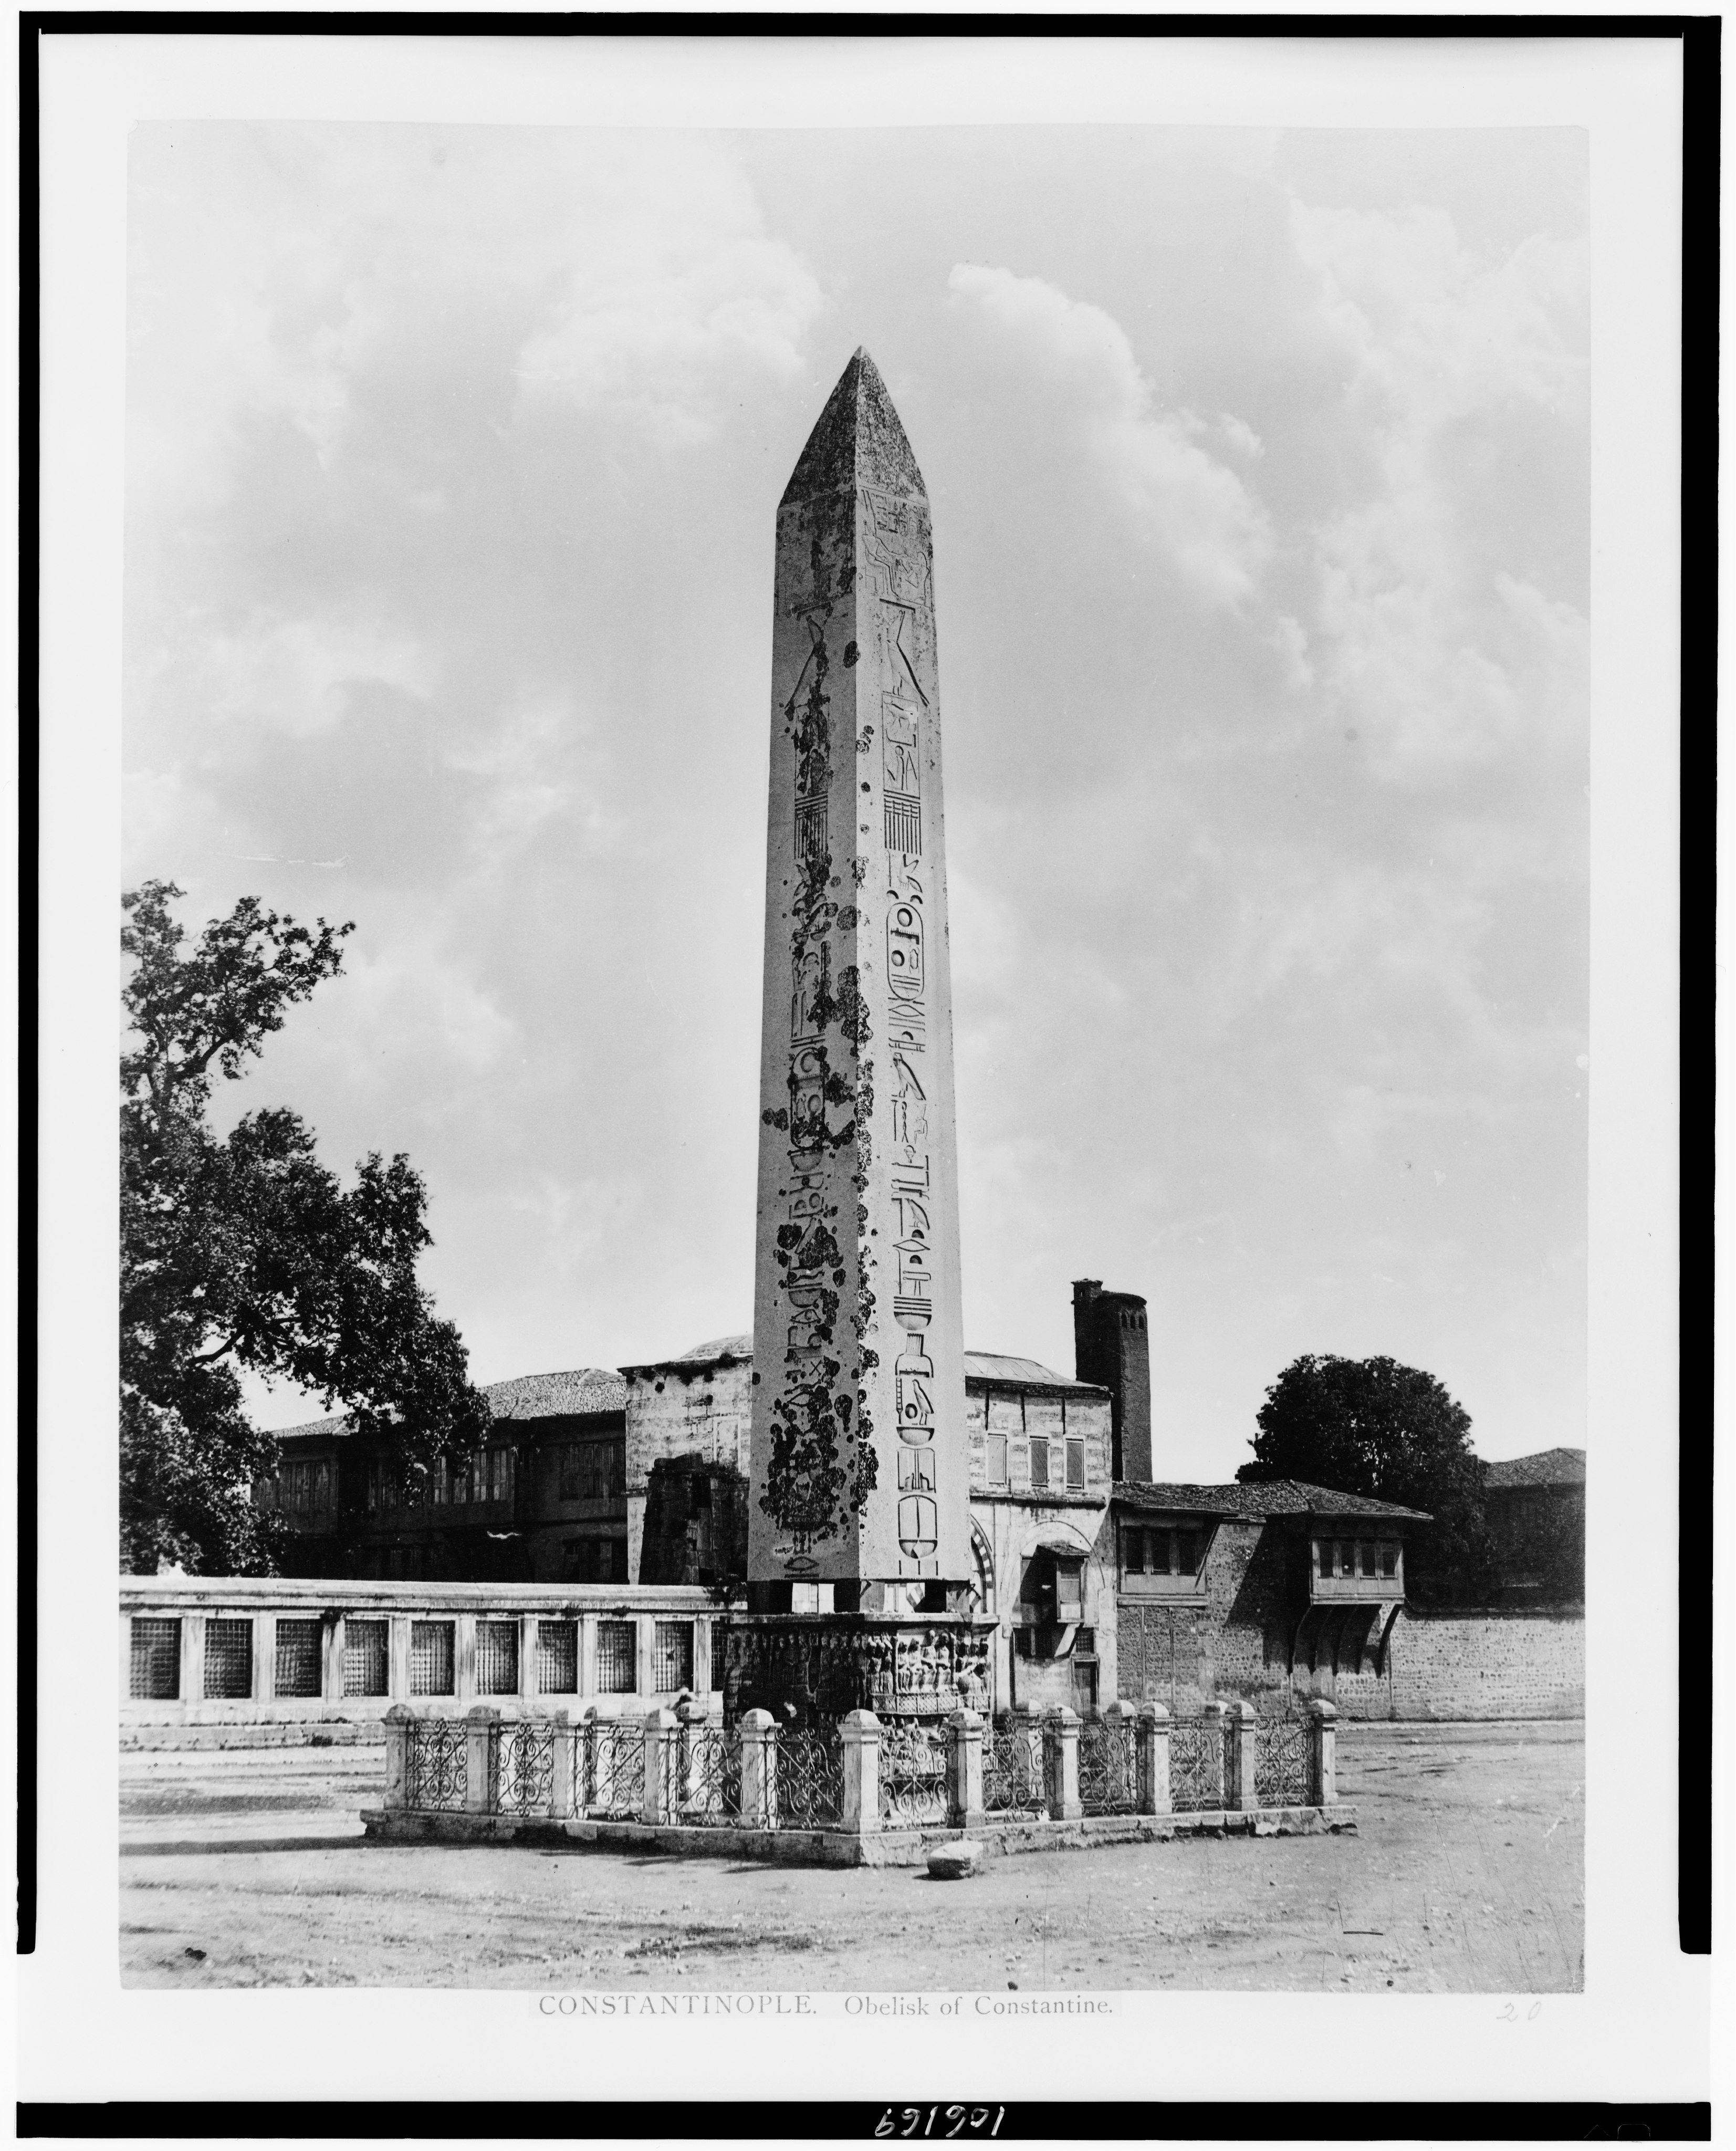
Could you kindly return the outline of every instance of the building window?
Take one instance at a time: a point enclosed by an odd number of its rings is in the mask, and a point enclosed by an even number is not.
[[[569,1621],[542,1621],[538,1627],[538,1688],[541,1693],[553,1694],[574,1694],[578,1688],[577,1624]]]
[[[514,1480],[514,1451],[509,1447],[496,1447],[488,1451],[489,1481],[489,1496],[494,1501],[509,1501],[513,1498]]]
[[[252,1623],[250,1619],[210,1619],[206,1625],[204,1693],[208,1699],[240,1699],[252,1695]]]
[[[1359,1542],[1359,1572],[1364,1577],[1373,1578],[1375,1575],[1375,1548],[1372,1542]]]
[[[987,1437],[984,1445],[984,1462],[986,1483],[992,1487],[1005,1487],[1008,1483],[1008,1440],[1004,1435]]]
[[[1062,1624],[1076,1623],[1083,1618],[1082,1565],[1081,1561],[1059,1558],[1055,1562],[1055,1610],[1057,1621]]]
[[[1130,1574],[1142,1574],[1147,1572],[1146,1547],[1146,1535],[1142,1529],[1127,1527],[1123,1535],[1123,1561],[1125,1571]]]
[[[602,1693],[630,1693],[636,1688],[636,1627],[631,1621],[599,1621],[597,1633],[597,1689]]]
[[[654,1691],[661,1694],[691,1688],[693,1674],[693,1627],[691,1622],[658,1622],[654,1626]]]
[[[1387,1544],[1380,1547],[1380,1573],[1383,1577],[1390,1578],[1396,1577],[1398,1550],[1395,1545]]]
[[[274,1663],[274,1694],[286,1698],[316,1698],[321,1693],[321,1622],[317,1619],[280,1617],[276,1623]]]
[[[569,1541],[566,1548],[566,1581],[585,1583],[625,1582],[626,1579],[626,1542],[625,1539],[594,1537]]]
[[[1179,1530],[1173,1536],[1174,1561],[1173,1569],[1177,1575],[1191,1577],[1197,1574],[1199,1555],[1199,1534],[1192,1529]]]
[[[347,1619],[344,1625],[343,1688],[345,1696],[379,1697],[388,1693],[388,1622],[385,1620]]]
[[[452,1622],[412,1622],[411,1630],[410,1693],[416,1695],[451,1696],[454,1692],[454,1627]]]
[[[476,1625],[476,1683],[478,1693],[486,1695],[515,1695],[519,1688],[519,1623],[511,1620],[481,1620]]]
[[[1050,1484],[1049,1466],[1050,1445],[1045,1437],[1033,1437],[1029,1443],[1030,1460],[1030,1481],[1032,1491],[1047,1491]]]
[[[1349,1541],[1339,1541],[1338,1546],[1338,1574],[1341,1577],[1354,1577],[1354,1543]]]
[[[443,1456],[436,1460],[432,1469],[431,1481],[431,1496],[433,1503],[437,1506],[443,1506],[448,1502],[449,1468],[448,1460]]]
[[[1082,1439],[1068,1438],[1065,1444],[1065,1482],[1068,1491],[1083,1491],[1086,1486],[1086,1445]]]
[[[625,1490],[625,1437],[613,1440],[595,1440],[567,1444],[562,1448],[560,1463],[560,1498],[564,1501],[597,1501],[617,1498]]]
[[[178,1698],[180,1692],[180,1619],[177,1618],[134,1617],[130,1623],[129,1672],[129,1696],[134,1699],[164,1700]]]

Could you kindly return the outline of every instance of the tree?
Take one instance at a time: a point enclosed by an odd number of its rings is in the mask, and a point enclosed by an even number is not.
[[[416,1281],[416,1261],[429,1243],[423,1183],[404,1156],[367,1156],[347,1189],[316,1159],[314,1136],[294,1112],[279,1107],[249,1113],[221,1140],[206,1123],[215,1077],[237,1081],[292,1006],[340,972],[349,924],[308,929],[245,897],[226,918],[210,921],[190,950],[169,907],[184,892],[155,879],[124,895],[123,954],[133,961],[122,995],[134,1041],[121,1058],[121,1560],[134,1573],[176,1562],[195,1573],[271,1572],[281,1543],[281,1524],[252,1501],[253,1482],[276,1469],[276,1442],[252,1426],[242,1408],[240,1369],[295,1383],[347,1411],[356,1430],[382,1440],[414,1476],[450,1444],[473,1442],[488,1422],[488,1402],[468,1384],[465,1347]]]
[[[1303,1354],[1282,1372],[1258,1413],[1253,1461],[1241,1466],[1237,1477],[1246,1484],[1287,1477],[1427,1511],[1434,1521],[1415,1533],[1407,1559],[1409,1595],[1435,1602],[1475,1599],[1487,1588],[1489,1554],[1483,1507],[1483,1466],[1470,1445],[1470,1418],[1435,1376],[1382,1356],[1359,1361],[1331,1355]]]

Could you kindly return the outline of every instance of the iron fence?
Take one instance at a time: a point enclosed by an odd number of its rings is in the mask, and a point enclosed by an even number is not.
[[[1224,1805],[1227,1780],[1224,1725],[1210,1718],[1173,1723],[1169,1735],[1171,1807],[1177,1811],[1217,1809]]]
[[[1282,1716],[1257,1719],[1255,1785],[1257,1802],[1260,1807],[1299,1806],[1308,1803],[1309,1729],[1307,1719],[1288,1713]]]
[[[944,1729],[922,1723],[900,1724],[893,1723],[883,1729],[879,1758],[879,1804],[882,1819],[895,1826],[918,1826],[948,1821],[949,1737]]]
[[[998,1725],[985,1722],[982,1737],[984,1808],[987,1813],[1042,1814],[1047,1812],[1043,1735],[1040,1722],[1015,1717]]]
[[[551,1723],[529,1718],[495,1728],[491,1804],[501,1814],[524,1815],[552,1814],[556,1729]],[[559,1737],[568,1738],[564,1728]]]
[[[409,1729],[406,1776],[406,1804],[412,1809],[438,1810],[463,1809],[468,1795],[468,1741],[463,1722],[435,1718],[416,1722]]]
[[[643,1811],[645,1788],[643,1731],[636,1723],[618,1720],[595,1720],[585,1727],[584,1743],[585,1765],[582,1805],[575,1786],[575,1805],[588,1817],[616,1819],[637,1819]]]
[[[775,1826],[794,1829],[838,1828],[842,1822],[843,1806],[843,1762],[841,1740],[835,1727],[779,1731],[772,1747],[775,1791]]]
[[[1131,1723],[1105,1722],[1086,1723],[1080,1730],[1078,1769],[1080,1801],[1085,1814],[1131,1814],[1138,1808],[1137,1758]]]
[[[740,1822],[741,1794],[741,1746],[739,1731],[710,1726],[685,1728],[679,1744],[682,1761],[677,1820],[690,1826],[717,1826]]]

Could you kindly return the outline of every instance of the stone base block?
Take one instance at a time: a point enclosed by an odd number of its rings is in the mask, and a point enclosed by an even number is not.
[[[1090,1850],[1111,1845],[1167,1842],[1185,1836],[1281,1835],[1356,1832],[1357,1809],[1342,1803],[1335,1807],[1088,1817],[1061,1823],[1038,1818],[989,1821],[969,1834],[942,1827],[885,1830],[863,1837],[824,1830],[762,1830],[579,1819],[560,1824],[543,1818],[514,1819],[453,1812],[427,1814],[374,1808],[361,1811],[368,1841],[397,1843],[488,1843],[659,1851],[683,1856],[849,1867],[920,1867],[931,1865],[932,1856],[969,1842],[982,1860],[1058,1850]]]
[[[963,1706],[985,1713],[990,1704],[989,1650],[996,1624],[967,1615],[914,1614],[908,1617],[835,1613],[732,1615],[718,1627],[725,1720],[734,1724],[748,1709],[765,1708],[779,1725],[834,1724],[855,1709],[871,1709],[884,1723],[914,1718],[939,1722]]]

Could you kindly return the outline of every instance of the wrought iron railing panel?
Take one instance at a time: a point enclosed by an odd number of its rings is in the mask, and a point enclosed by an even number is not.
[[[984,1810],[989,1813],[1043,1814],[1047,1811],[1042,1728],[1039,1722],[1015,1718],[1001,1724],[985,1723],[983,1731],[983,1786]]]
[[[1222,1809],[1226,1798],[1226,1739],[1222,1725],[1210,1720],[1173,1723],[1169,1737],[1171,1807],[1178,1811]]]
[[[463,1722],[441,1718],[418,1721],[409,1728],[406,1792],[407,1805],[413,1810],[442,1810],[462,1809],[466,1805],[468,1789],[468,1741]]]
[[[836,1829],[841,1824],[843,1807],[843,1766],[841,1739],[835,1728],[780,1730],[772,1747],[774,1774],[776,1826],[788,1829]]]
[[[682,1759],[678,1820],[689,1826],[719,1826],[737,1823],[741,1818],[741,1746],[739,1730],[701,1725],[684,1732],[676,1747],[686,1749]]]
[[[1258,1804],[1262,1807],[1296,1806],[1306,1804],[1308,1795],[1308,1721],[1300,1717],[1287,1715],[1257,1720],[1255,1784]]]
[[[945,1824],[949,1816],[948,1785],[949,1736],[944,1729],[921,1723],[893,1723],[883,1728],[879,1755],[879,1804],[883,1820],[895,1827]]]
[[[494,1762],[493,1806],[501,1814],[524,1815],[552,1813],[555,1739],[569,1736],[549,1723],[524,1720],[498,1728]]]
[[[1078,1758],[1079,1792],[1081,1807],[1086,1815],[1134,1813],[1138,1806],[1137,1759],[1131,1723],[1088,1723],[1080,1728]]]
[[[640,1726],[630,1721],[594,1720],[585,1729],[584,1811],[589,1816],[609,1819],[639,1819],[644,1806],[644,1733]]]

